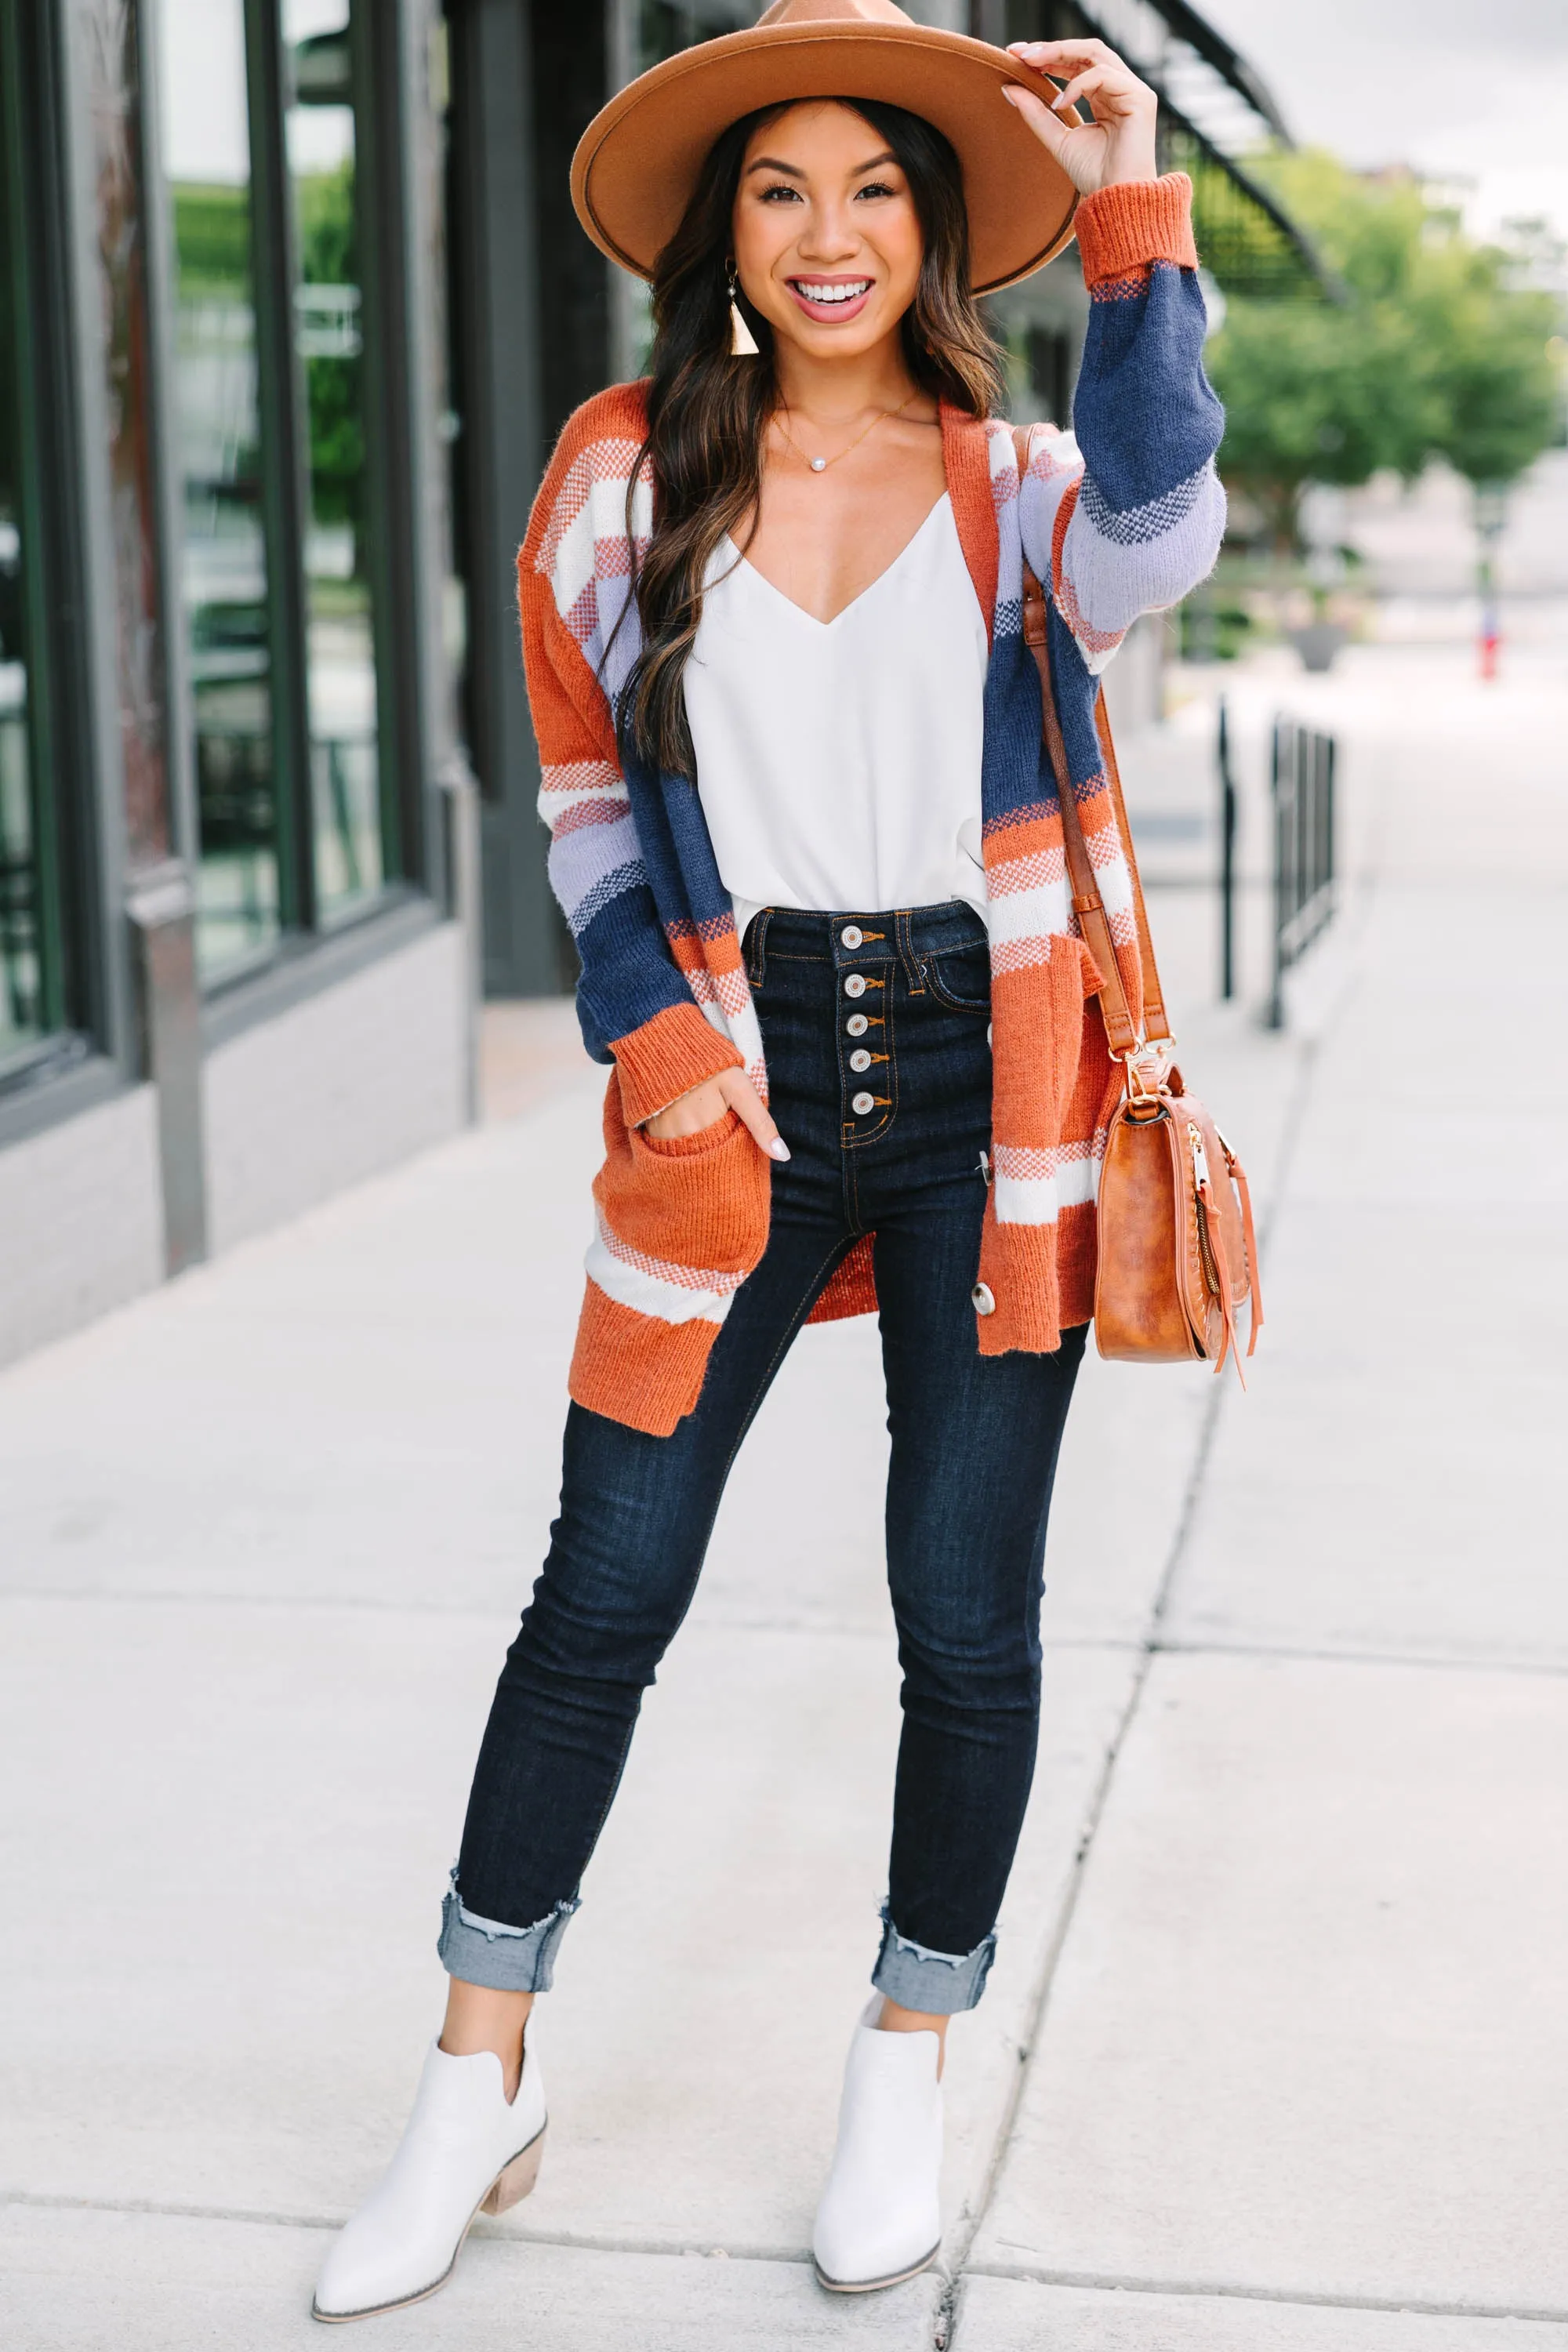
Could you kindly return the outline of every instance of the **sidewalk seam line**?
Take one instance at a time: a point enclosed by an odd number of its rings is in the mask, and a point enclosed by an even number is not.
[[[1034,2264],[1005,2265],[991,2262],[969,2265],[964,2275],[1089,2291],[1256,2302],[1286,2308],[1321,2308],[1429,2316],[1524,2321],[1536,2324],[1568,2323],[1568,2308],[1520,2306],[1479,2302],[1447,2302],[1406,2297],[1342,2294],[1292,2288],[1274,2288],[1210,2281],[1165,2280],[1059,2270]]]
[[[179,2201],[99,2199],[0,2189],[0,2210],[7,2207],[37,2210],[110,2213],[295,2230],[340,2231],[344,2217],[224,2208]],[[797,2246],[691,2244],[584,2232],[536,2231],[526,2227],[497,2231],[479,2222],[474,2232],[476,2242],[554,2246],[568,2250],[666,2256],[678,2259],[721,2259],[802,2266],[809,2264],[810,2253]]]

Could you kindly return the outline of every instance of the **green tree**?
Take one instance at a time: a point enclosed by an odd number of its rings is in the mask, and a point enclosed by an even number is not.
[[[1342,291],[1342,300],[1308,304],[1233,298],[1209,354],[1211,373],[1228,410],[1221,471],[1261,509],[1279,550],[1298,551],[1300,498],[1310,482],[1353,488],[1385,467],[1411,480],[1437,455],[1475,482],[1503,483],[1518,478],[1554,436],[1560,409],[1555,371],[1547,347],[1554,319],[1552,298],[1514,285],[1515,260],[1506,251],[1466,239],[1455,216],[1436,208],[1408,174],[1363,179],[1321,151],[1270,158],[1266,173],[1284,204],[1310,233]]]
[[[1518,479],[1558,435],[1562,391],[1550,346],[1558,321],[1556,302],[1551,295],[1512,285],[1514,257],[1495,247],[1475,247],[1456,235],[1425,251],[1411,303],[1426,348],[1427,376],[1443,415],[1433,435],[1432,449],[1477,487],[1505,487]]]
[[[309,419],[312,505],[319,520],[353,524],[357,566],[363,559],[365,446],[362,355],[358,352],[316,352],[308,356],[305,369]],[[333,170],[302,177],[298,184],[300,266],[302,289],[358,289],[353,162],[351,158]]]

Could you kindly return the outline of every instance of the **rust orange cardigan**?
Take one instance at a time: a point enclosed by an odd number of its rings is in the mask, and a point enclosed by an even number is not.
[[[1051,661],[1069,776],[1135,1018],[1142,996],[1128,867],[1094,722],[1099,675],[1137,614],[1173,603],[1211,568],[1224,528],[1224,501],[1213,464],[1223,416],[1201,367],[1205,320],[1190,226],[1190,185],[1181,175],[1107,189],[1079,205],[1077,232],[1092,306],[1073,415],[1076,436],[1036,426],[1021,483],[1009,427],[942,408],[947,488],[990,639],[981,789],[994,1034],[993,1179],[977,1270],[995,1306],[976,1320],[980,1351],[1048,1350],[1093,1311],[1095,1193],[1113,1074],[1092,992],[1100,982],[1070,908],[1057,786],[1040,744],[1037,674],[1022,635],[1022,562],[1051,584]],[[644,771],[617,740],[616,702],[640,646],[632,572],[653,520],[643,387],[629,383],[603,393],[570,419],[544,478],[518,563],[523,655],[542,769],[541,811],[551,830],[550,873],[583,961],[577,1004],[589,1052],[616,1065],[604,1108],[605,1161],[594,1187],[596,1223],[570,1387],[580,1404],[657,1435],[668,1434],[697,1402],[714,1336],[767,1242],[770,1166],[733,1116],[689,1139],[653,1141],[645,1122],[680,1094],[727,1066],[744,1066],[765,1095],[768,1074],[729,901],[692,782]],[[817,1302],[816,1318],[875,1307],[868,1241],[846,1259]]]

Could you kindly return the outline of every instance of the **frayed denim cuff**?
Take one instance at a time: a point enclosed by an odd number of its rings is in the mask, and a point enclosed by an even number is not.
[[[898,1932],[884,1904],[881,1912],[885,1930],[871,1981],[875,1990],[902,2007],[931,2015],[951,2015],[972,2010],[980,2000],[994,1955],[996,1939],[994,1932],[967,1955],[952,1955],[931,1949]]]
[[[444,1901],[437,1953],[448,1975],[464,1981],[500,1990],[542,1992],[551,1990],[555,1952],[580,1900],[576,1896],[565,1899],[542,1919],[526,1927],[517,1927],[484,1918],[467,1909],[458,1895],[455,1868]]]

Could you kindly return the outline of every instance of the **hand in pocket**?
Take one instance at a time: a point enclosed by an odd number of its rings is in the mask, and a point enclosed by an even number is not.
[[[789,1150],[751,1080],[739,1069],[730,1068],[687,1092],[645,1122],[646,1139],[655,1144],[693,1136],[719,1124],[731,1111],[750,1131],[759,1149],[773,1160],[783,1161],[790,1158]]]

